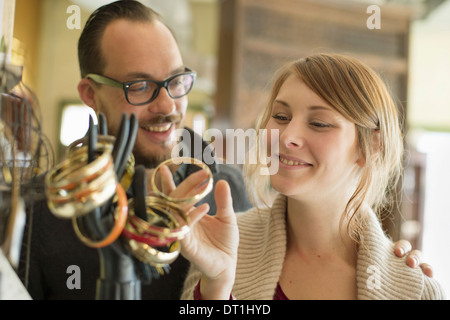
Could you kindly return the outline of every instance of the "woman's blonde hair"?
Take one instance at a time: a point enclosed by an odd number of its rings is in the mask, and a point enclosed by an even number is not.
[[[363,63],[352,57],[335,54],[318,54],[291,62],[280,69],[275,79],[264,111],[258,120],[256,128],[258,134],[265,128],[270,118],[273,103],[281,87],[288,77],[295,76],[305,83],[308,87],[348,120],[356,124],[358,143],[361,152],[365,159],[365,165],[361,170],[359,182],[355,191],[347,204],[344,214],[349,220],[347,230],[352,237],[358,235],[361,222],[360,209],[363,204],[369,206],[379,215],[383,212],[388,212],[391,206],[398,200],[394,197],[398,194],[396,189],[398,180],[401,176],[404,153],[401,114],[397,108],[386,86],[382,80],[373,70]],[[253,202],[262,203],[267,196],[262,192],[270,189],[269,179],[258,174],[262,164],[253,165],[247,163],[244,168],[248,186],[258,186],[258,190],[250,194]]]

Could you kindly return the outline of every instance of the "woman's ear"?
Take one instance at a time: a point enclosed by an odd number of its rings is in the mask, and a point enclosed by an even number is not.
[[[360,154],[358,160],[357,159],[356,163],[360,168],[363,168],[366,164],[366,159],[364,155],[363,155],[361,151],[359,152]]]
[[[381,152],[382,145],[381,144],[381,137],[380,130],[376,129],[373,134],[372,137],[372,143],[371,148],[372,148],[371,152],[372,156],[371,155],[371,160],[374,161],[377,159]],[[360,149],[359,154],[360,152],[358,160],[356,160],[356,164],[361,168],[365,167],[367,161],[366,156],[365,157]]]
[[[376,129],[373,134],[372,137],[372,144],[371,146],[372,150],[371,155],[372,153],[371,160],[373,161],[377,159],[380,154],[382,149],[381,138],[380,130]],[[360,168],[363,168],[366,164],[366,155],[365,157],[360,149],[360,155],[356,163]]]
[[[380,129],[376,129],[373,135],[373,152],[374,160],[379,156],[382,150],[381,136]]]
[[[90,80],[85,78],[84,78],[80,80],[80,81],[77,88],[78,88],[79,95],[84,104],[88,105],[92,108],[97,112],[97,108],[96,104],[95,95],[96,94],[94,86]]]

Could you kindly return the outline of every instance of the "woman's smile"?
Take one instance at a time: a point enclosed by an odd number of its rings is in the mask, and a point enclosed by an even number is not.
[[[312,164],[308,163],[307,162],[297,158],[291,157],[293,156],[288,156],[280,154],[278,156],[280,163],[281,166],[284,167],[288,169],[292,169],[308,167],[312,167]]]

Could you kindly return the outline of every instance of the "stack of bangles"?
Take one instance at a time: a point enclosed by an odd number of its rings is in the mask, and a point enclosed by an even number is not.
[[[46,193],[48,205],[54,215],[61,218],[72,219],[74,230],[79,239],[87,246],[95,248],[102,248],[112,243],[122,235],[122,239],[135,257],[141,261],[154,267],[162,275],[165,266],[171,263],[180,255],[180,242],[190,231],[188,214],[182,209],[192,206],[212,190],[213,181],[212,174],[208,166],[199,160],[192,158],[180,158],[170,159],[160,164],[154,171],[152,178],[153,195],[145,196],[145,213],[135,214],[135,204],[134,199],[128,200],[126,193],[134,174],[134,159],[132,155],[128,161],[124,176],[119,183],[115,174],[112,153],[114,137],[99,135],[96,147],[96,157],[92,162],[88,163],[87,147],[84,140],[75,141],[69,148],[67,159],[62,162],[46,175]],[[154,182],[162,165],[168,166],[172,173],[178,168],[180,164],[193,165],[208,172],[208,178],[199,192],[193,196],[182,198],[170,197],[156,187],[162,184]],[[108,202],[114,195],[117,204],[114,215],[114,226],[108,235],[102,240],[94,240],[88,237],[80,230],[79,219]],[[139,218],[145,214],[146,219]]]
[[[189,217],[179,204],[192,204],[198,201],[211,191],[213,182],[211,170],[202,162],[193,158],[177,158],[165,161],[156,168],[152,177],[152,184],[153,190],[156,195],[150,195],[145,198],[146,213],[147,219],[142,219],[135,214],[135,204],[133,199],[129,199],[129,213],[127,223],[122,232],[124,238],[134,256],[141,261],[154,266],[157,271],[162,274],[165,265],[172,263],[178,256],[180,252],[180,240],[184,238],[190,231],[189,222]],[[194,164],[208,171],[209,175],[206,185],[202,192],[192,197],[180,198],[170,198],[162,192],[156,189],[155,177],[161,166],[164,165],[170,166],[179,161],[189,164]]]
[[[117,180],[112,156],[113,140],[108,136],[99,135],[95,150],[95,159],[88,163],[88,145],[73,146],[68,149],[67,158],[50,171],[45,178],[46,192],[48,207],[57,218],[72,219],[75,232],[81,241],[88,246],[95,248],[105,247],[115,241],[120,235],[126,223],[128,214],[128,201],[124,188]],[[108,236],[99,241],[94,241],[82,234],[78,227],[77,219],[84,216],[108,202],[114,195],[118,199],[114,217],[114,225]]]
[[[135,215],[133,198],[129,200],[129,213],[127,222],[122,232],[124,239],[133,255],[142,262],[149,264],[155,267],[158,272],[162,273],[163,267],[173,262],[178,256],[180,252],[180,245],[179,240],[183,239],[190,230],[188,216],[177,205],[173,204],[154,196],[147,196],[145,199],[147,220],[142,219]]]
[[[96,150],[97,157],[92,162],[88,163],[88,153],[87,146],[83,146],[68,153],[68,157],[49,172],[45,177],[47,201],[50,209],[54,215],[60,218],[70,218],[82,216],[103,205],[114,195],[116,189],[117,179],[114,169],[112,154],[112,145],[98,142]]]
[[[135,159],[133,154],[131,153],[127,161],[125,171],[121,179],[120,178],[120,183],[126,192],[131,184],[133,178],[135,165]],[[70,157],[71,153],[75,152],[85,145],[87,142],[87,137],[82,138],[77,140],[71,143],[68,148],[68,156]],[[114,136],[106,135],[98,135],[98,143],[105,145],[110,145],[112,149],[116,139]]]

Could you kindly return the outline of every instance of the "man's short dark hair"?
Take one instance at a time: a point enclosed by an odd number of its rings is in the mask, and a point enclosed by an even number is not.
[[[90,16],[87,21],[79,39],[78,46],[78,55],[81,78],[90,73],[96,73],[101,74],[105,67],[105,62],[101,53],[101,40],[106,27],[112,22],[119,19],[126,19],[132,21],[140,21],[145,22],[162,21],[161,16],[153,10],[139,2],[134,0],[121,0],[102,6],[95,10]]]

